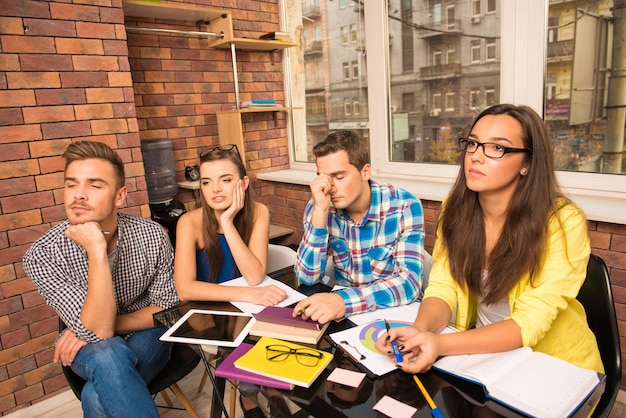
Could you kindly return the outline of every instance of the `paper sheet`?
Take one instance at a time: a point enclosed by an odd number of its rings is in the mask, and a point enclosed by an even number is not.
[[[288,306],[306,298],[306,296],[300,292],[292,288],[286,284],[270,277],[266,276],[261,283],[254,287],[262,287],[272,285],[274,285],[286,291],[287,295],[286,299],[276,305],[283,307]],[[259,313],[265,306],[246,302],[230,302],[243,312],[250,313]],[[220,284],[220,285],[233,286],[250,287],[249,285],[243,277],[240,277]]]
[[[379,400],[379,402],[372,408],[390,417],[397,418],[409,418],[413,416],[417,410],[417,409],[413,407],[396,400],[386,395]]]
[[[363,380],[366,376],[365,373],[358,372],[341,368],[335,368],[331,374],[327,378],[328,381],[330,381],[348,386],[358,388]]]

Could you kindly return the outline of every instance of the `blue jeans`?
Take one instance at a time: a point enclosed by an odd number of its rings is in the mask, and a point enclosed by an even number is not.
[[[159,417],[155,404],[147,386],[162,369],[170,358],[172,344],[159,341],[159,337],[166,331],[161,327],[134,332],[127,340],[117,336],[97,343],[88,344],[80,349],[71,366],[72,370],[86,381],[81,394],[81,399],[84,417]]]

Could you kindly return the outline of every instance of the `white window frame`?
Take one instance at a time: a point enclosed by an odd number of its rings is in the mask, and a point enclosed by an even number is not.
[[[379,0],[364,0],[365,24],[367,28],[365,39],[368,55],[378,57],[367,62],[368,91],[369,95],[368,111],[369,117],[368,123],[373,174],[374,178],[391,182],[412,192],[422,199],[440,201],[446,197],[458,173],[459,166],[418,163],[403,163],[389,161],[390,141],[389,86],[379,80],[388,80],[387,12],[386,3]],[[548,0],[500,0],[501,27],[500,52],[501,71],[500,88],[500,103],[527,104],[543,115],[543,103],[545,66],[546,28],[534,23],[547,21]],[[588,219],[626,225],[626,175],[559,171],[557,176],[565,193],[585,211]],[[316,175],[315,163],[293,162],[293,153],[290,148],[291,163],[289,170],[259,174],[256,178],[308,185]],[[291,89],[290,78],[286,77],[287,89],[293,93],[297,103],[299,94],[304,95],[304,91],[296,93]],[[288,60],[283,60],[284,65],[289,66]]]
[[[340,30],[341,36],[341,44],[343,45],[347,45],[349,42],[350,36],[349,27],[347,26],[341,26]]]
[[[470,46],[470,55],[469,60],[470,58],[470,63],[480,63],[481,61],[482,50],[481,45],[481,40],[471,39],[469,40]],[[475,59],[474,56],[476,51],[478,51],[478,59]]]
[[[476,110],[480,108],[481,103],[479,102],[481,95],[481,93],[480,88],[472,88],[469,93],[469,108],[472,110]]]
[[[485,42],[485,50],[486,48],[485,60],[488,62],[495,62],[497,59],[497,42],[495,38],[488,38]],[[492,56],[489,55],[491,54]]]
[[[345,101],[344,102],[344,115],[347,116],[351,116],[352,114],[352,102],[347,100]]]
[[[453,92],[447,92],[444,97],[444,105],[445,111],[454,111],[455,109],[455,93]]]
[[[351,71],[350,62],[345,61],[345,62],[342,63],[342,71],[343,79],[344,81],[348,81],[351,80]]]
[[[441,112],[443,107],[443,98],[441,94],[442,93],[434,93],[432,96],[432,110],[437,112]],[[438,103],[438,105],[435,104]]]

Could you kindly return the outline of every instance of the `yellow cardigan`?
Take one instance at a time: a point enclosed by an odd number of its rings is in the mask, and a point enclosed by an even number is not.
[[[521,330],[523,346],[530,346],[536,351],[540,351],[588,369],[603,373],[604,371],[595,337],[588,326],[583,306],[575,299],[586,276],[586,269],[590,252],[590,247],[585,218],[579,209],[572,205],[566,205],[558,214],[563,224],[562,231],[557,219],[552,219],[549,228],[549,243],[543,267],[531,287],[529,274],[525,275],[509,293],[510,318],[518,324]],[[424,298],[436,297],[446,302],[453,313],[451,325],[460,330],[465,330],[475,326],[477,315],[477,299],[454,281],[450,273],[447,252],[443,249],[442,240],[438,239],[435,245],[433,256],[434,263],[430,275]]]

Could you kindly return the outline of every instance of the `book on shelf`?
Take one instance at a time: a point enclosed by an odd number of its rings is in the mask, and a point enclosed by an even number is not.
[[[310,387],[313,383],[326,368],[333,358],[333,354],[323,351],[317,350],[291,342],[263,336],[254,345],[250,350],[234,361],[235,367],[243,370],[286,382],[306,388]],[[305,365],[299,362],[296,352],[287,354],[281,361],[273,361],[267,358],[267,346],[276,345],[286,347],[287,350],[304,350],[309,353],[321,356],[315,365]],[[312,358],[309,356],[304,356],[305,361]]]
[[[275,31],[273,32],[269,32],[264,34],[259,37],[259,39],[273,40],[288,41],[292,41],[292,37],[290,33],[289,32],[279,31]]]
[[[522,347],[517,349],[500,353],[459,355],[446,356],[434,362],[433,368],[480,385],[488,398],[528,415],[540,417],[561,417],[570,416],[591,395],[602,380],[603,376],[591,370],[585,369],[544,353],[532,351],[530,347]]]
[[[252,383],[258,385],[276,388],[286,390],[292,390],[294,385],[290,383],[248,371],[235,367],[234,362],[249,351],[253,346],[252,344],[242,343],[219,364],[215,371],[215,376],[227,379]]]
[[[273,99],[269,99],[263,100],[258,99],[256,100],[241,101],[240,106],[241,108],[258,107],[277,107],[281,106]]]

